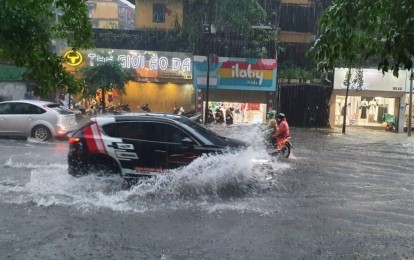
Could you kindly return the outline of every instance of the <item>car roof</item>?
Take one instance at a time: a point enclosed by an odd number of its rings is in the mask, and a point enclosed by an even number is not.
[[[176,121],[182,119],[183,117],[178,115],[162,113],[151,113],[139,112],[137,113],[128,113],[116,115],[101,115],[96,117],[97,120],[107,118],[114,118],[118,121],[143,120],[152,120],[156,121],[163,120],[172,120]]]
[[[37,105],[39,106],[52,104],[56,104],[56,103],[48,101],[38,100],[13,100],[9,101],[5,101],[1,102],[0,103],[27,103]]]

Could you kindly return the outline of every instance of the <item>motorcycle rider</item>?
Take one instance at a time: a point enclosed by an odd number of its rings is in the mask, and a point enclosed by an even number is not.
[[[227,125],[232,124],[233,124],[233,120],[234,116],[233,114],[234,108],[232,107],[228,107],[230,108],[227,108],[225,112],[226,112],[226,120],[225,120]]]
[[[217,107],[215,111],[215,119],[216,123],[224,123],[225,119],[224,121],[224,114],[221,108],[222,107]]]
[[[150,110],[148,102],[147,100],[141,108],[142,110],[149,113],[150,111],[151,113],[151,108]]]
[[[284,113],[279,113],[277,116],[276,120],[278,124],[278,128],[274,135],[274,136],[276,139],[276,147],[277,149],[281,149],[284,143],[289,136],[290,138],[290,133],[289,126]]]
[[[206,112],[205,119],[207,124],[213,123],[215,120],[212,109],[210,108],[212,107],[208,108]]]

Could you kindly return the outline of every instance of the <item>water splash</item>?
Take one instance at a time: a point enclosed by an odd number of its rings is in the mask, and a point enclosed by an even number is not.
[[[130,189],[126,189],[124,180],[119,177],[98,177],[93,175],[77,178],[67,175],[67,165],[30,165],[31,172],[30,179],[25,185],[6,185],[0,182],[0,194],[7,195],[7,200],[17,203],[33,203],[40,206],[61,205],[73,206],[81,210],[94,210],[98,208],[107,208],[117,211],[134,211],[139,212],[169,208],[173,209],[191,206],[197,206],[208,211],[221,210],[225,208],[233,210],[257,210],[262,207],[254,204],[260,201],[264,194],[273,187],[278,174],[288,168],[290,164],[278,161],[268,155],[262,141],[262,131],[258,125],[247,126],[223,127],[214,129],[221,134],[254,144],[245,150],[227,152],[219,155],[205,155],[197,159],[189,165],[149,179],[142,179]],[[16,168],[25,166],[14,163],[10,159],[5,165]]]

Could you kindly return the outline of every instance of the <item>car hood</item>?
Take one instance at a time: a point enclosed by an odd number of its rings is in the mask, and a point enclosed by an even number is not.
[[[244,148],[249,146],[248,143],[245,142],[240,140],[231,138],[223,137],[223,141],[225,142],[227,147],[234,148]]]

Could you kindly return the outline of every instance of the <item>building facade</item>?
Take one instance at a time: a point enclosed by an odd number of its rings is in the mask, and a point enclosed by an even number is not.
[[[117,106],[128,104],[132,112],[140,112],[143,104],[148,103],[152,112],[172,113],[175,106],[182,107],[187,111],[195,111],[195,92],[192,83],[192,75],[193,65],[192,54],[172,52],[163,52],[140,50],[104,49],[93,49],[91,50],[79,50],[76,55],[79,59],[74,60],[66,59],[65,67],[69,71],[81,77],[82,67],[92,67],[108,61],[118,61],[122,67],[129,70],[134,78],[125,85],[126,94],[117,93],[114,89],[107,91],[105,97],[99,92],[90,100],[84,100],[83,108],[89,107],[87,102],[96,102],[99,106],[101,99],[105,98],[106,107]],[[74,51],[67,48],[65,56],[70,56],[74,57],[75,54],[69,54]]]
[[[285,50],[278,54],[279,63],[291,62],[296,66],[302,68],[314,68],[313,62],[306,57],[306,54],[313,43],[315,41],[318,28],[317,23],[323,8],[319,0],[280,0],[280,5],[278,9],[279,14],[277,18],[276,23],[279,29],[279,45]]]
[[[330,110],[329,121],[331,126],[339,126],[343,124],[344,115],[346,115],[345,122],[349,125],[376,127],[381,128],[385,127],[389,118],[394,118],[396,127],[399,132],[403,132],[408,122],[409,72],[402,70],[399,71],[399,76],[395,77],[391,72],[385,72],[384,74],[376,69],[362,69],[363,76],[361,82],[357,82],[356,77],[356,69],[351,69],[351,83],[349,87],[346,114],[343,109],[345,105],[346,89],[347,88],[345,79],[348,69],[344,68],[336,68],[334,75],[334,87],[330,102]]]
[[[117,29],[124,29],[128,30],[135,29],[135,6],[129,2],[125,0],[88,0],[86,3],[88,7],[88,14],[94,28]]]
[[[183,1],[176,1],[160,0],[156,1],[150,0],[135,0],[135,11],[136,21],[135,28],[139,30],[140,29],[152,29],[169,30],[174,28],[174,22],[177,21],[181,26],[183,21]]]
[[[193,85],[197,92],[197,96],[198,100],[197,105],[198,112],[205,111],[207,105],[214,113],[217,109],[225,111],[229,108],[234,108],[234,122],[239,123],[266,123],[266,115],[269,110],[273,108],[273,100],[270,95],[276,91],[277,60],[273,59],[254,59],[223,57],[212,57],[209,65],[206,56],[194,56],[194,74]]]

